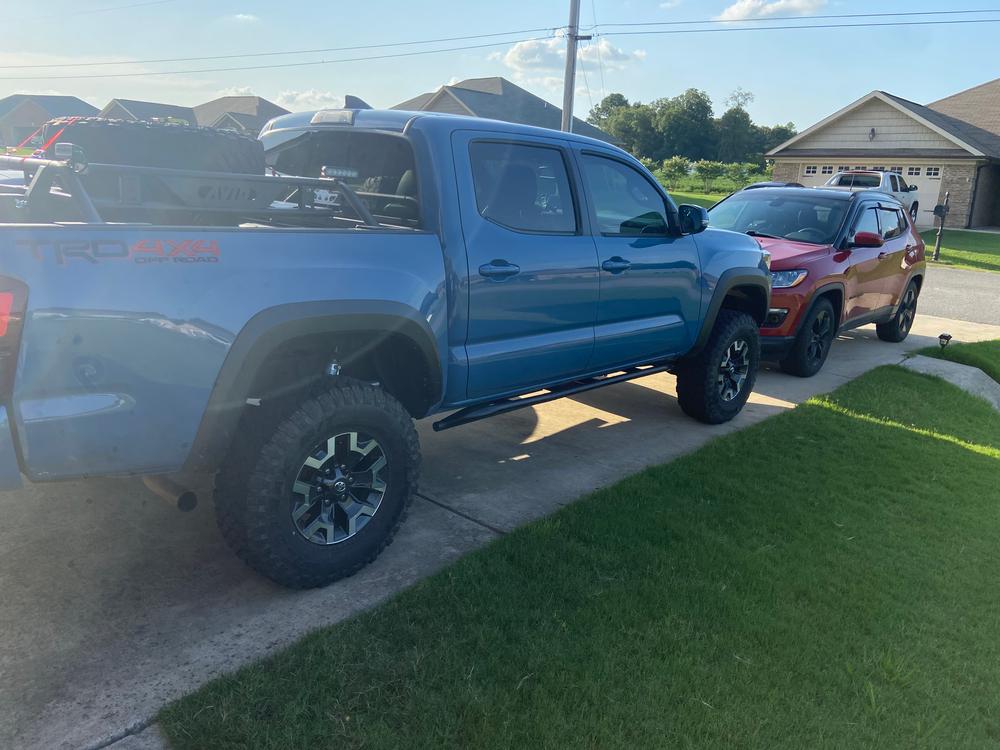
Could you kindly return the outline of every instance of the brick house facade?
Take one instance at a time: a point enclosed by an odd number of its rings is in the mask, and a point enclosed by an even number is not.
[[[773,149],[767,156],[774,160],[774,180],[799,182],[811,186],[824,184],[836,171],[863,168],[898,172],[908,183],[917,187],[918,226],[934,225],[933,209],[948,192],[950,209],[946,225],[964,228],[1000,225],[1000,115],[1000,79],[925,106],[876,90]]]

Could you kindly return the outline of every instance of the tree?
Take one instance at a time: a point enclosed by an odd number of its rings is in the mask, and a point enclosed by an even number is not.
[[[648,157],[659,161],[662,150],[662,136],[655,126],[653,110],[647,105],[635,104],[627,107],[616,108],[607,119],[603,129],[619,141],[624,148],[638,157]]]
[[[682,156],[674,156],[664,160],[660,172],[661,177],[666,183],[669,189],[676,189],[679,181],[690,174],[691,168],[691,164],[689,160]]]
[[[761,154],[765,154],[769,151],[795,136],[797,131],[793,123],[790,122],[784,125],[778,125],[770,127],[766,126],[761,126],[757,128],[758,134],[758,145],[757,149]]]
[[[705,192],[710,192],[713,181],[723,176],[725,172],[725,165],[718,161],[704,160],[699,160],[694,165],[694,169],[703,182]]]
[[[758,147],[760,140],[757,130],[748,113],[740,107],[731,107],[719,120],[717,126],[718,147],[717,158],[726,163],[741,162],[759,159]]]
[[[592,108],[587,118],[587,122],[599,128],[604,128],[608,120],[616,110],[629,107],[630,105],[626,97],[619,93],[612,93],[604,97],[599,104]]]
[[[729,108],[734,109],[741,109],[745,110],[748,105],[754,101],[755,97],[753,93],[745,90],[741,87],[739,87],[734,91],[724,100],[724,104]]]
[[[752,162],[737,162],[724,164],[724,173],[727,178],[731,180],[738,189],[743,188],[759,175],[759,165]]]
[[[716,155],[715,126],[711,100],[705,92],[695,89],[690,89],[676,97],[658,100],[651,105],[657,112],[656,123],[663,136],[662,151],[657,157],[662,159],[675,155],[681,155],[693,160],[710,159]]]

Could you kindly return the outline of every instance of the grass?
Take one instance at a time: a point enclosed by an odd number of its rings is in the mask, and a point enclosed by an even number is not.
[[[461,747],[604,748],[662,747],[791,748],[981,748],[1000,745],[1000,555],[1000,415],[948,383],[889,366],[778,417],[712,442],[693,454],[628,478],[484,548],[376,609],[314,634],[273,658],[218,680],[164,710],[158,720],[175,748]]]
[[[940,264],[975,270],[1000,271],[1000,233],[972,232],[945,228],[943,236],[940,258]],[[930,258],[935,244],[936,230],[928,230],[921,233],[927,248],[927,257]]]
[[[978,367],[1000,383],[1000,340],[990,340],[981,342],[952,344],[943,349],[939,347],[928,347],[918,352],[919,354],[948,360],[962,364]]]
[[[727,194],[713,194],[686,192],[678,192],[670,191],[670,195],[676,204],[680,205],[685,203],[699,205],[709,209]]]

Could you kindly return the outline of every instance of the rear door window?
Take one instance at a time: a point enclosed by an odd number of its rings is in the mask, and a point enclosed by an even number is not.
[[[895,209],[879,208],[878,211],[881,230],[881,235],[883,239],[888,240],[901,236],[907,229],[907,225],[903,217],[901,212]]]
[[[528,144],[492,142],[473,142],[469,147],[478,212],[485,218],[507,228],[517,231],[536,233],[573,234],[578,231],[578,222],[569,175],[562,151],[556,148]]]

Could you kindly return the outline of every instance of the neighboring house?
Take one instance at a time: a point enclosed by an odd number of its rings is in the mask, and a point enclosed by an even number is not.
[[[191,125],[196,124],[195,114],[192,108],[176,105],[125,99],[112,99],[99,114],[103,118],[138,121],[177,121]]]
[[[288,110],[263,98],[255,96],[226,96],[197,106],[193,109],[197,122],[201,126],[233,130],[256,137],[267,122],[277,116],[288,114]]]
[[[466,79],[456,84],[443,86],[434,92],[428,92],[394,106],[396,110],[437,112],[472,116],[530,125],[558,130],[561,125],[562,112],[560,108],[501,77]],[[611,135],[575,117],[573,121],[573,132],[608,142],[616,142]]]
[[[14,94],[0,100],[0,146],[16,146],[29,137],[48,120],[59,117],[72,116],[92,116],[98,113],[97,108],[76,97],[70,96]]]
[[[933,209],[949,192],[950,207],[946,227],[1000,227],[1000,78],[924,106],[882,91],[874,91],[790,139],[766,154],[775,161],[774,180],[799,182],[811,186],[824,184],[833,173],[847,169],[879,169],[899,172],[907,182],[918,187],[918,226],[931,226],[934,222]]]

